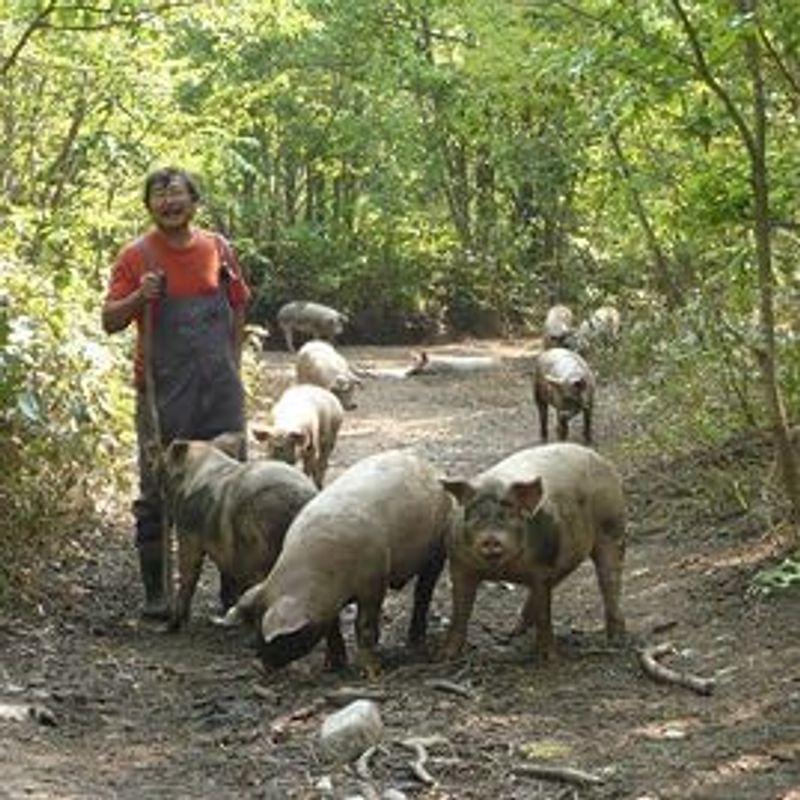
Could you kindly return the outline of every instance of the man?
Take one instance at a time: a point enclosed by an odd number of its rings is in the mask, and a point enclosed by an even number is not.
[[[193,180],[186,171],[170,167],[152,172],[145,181],[144,202],[155,228],[123,248],[114,265],[102,311],[103,329],[110,334],[123,330],[134,320],[138,329],[134,370],[139,479],[139,496],[133,505],[136,527],[136,540],[145,595],[143,617],[165,619],[169,612],[164,594],[162,507],[154,454],[153,415],[146,388],[146,371],[151,370],[162,447],[175,438],[209,439],[225,431],[244,431],[244,394],[239,372],[245,307],[250,294],[232,250],[223,238],[191,225],[201,197]],[[234,601],[223,584],[220,593],[223,606]]]

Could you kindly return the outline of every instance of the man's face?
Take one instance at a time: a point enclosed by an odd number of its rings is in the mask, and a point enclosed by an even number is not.
[[[159,228],[166,230],[177,230],[187,226],[193,217],[196,209],[196,203],[184,181],[179,177],[173,177],[166,183],[157,183],[151,188],[148,200],[148,205],[152,218]]]

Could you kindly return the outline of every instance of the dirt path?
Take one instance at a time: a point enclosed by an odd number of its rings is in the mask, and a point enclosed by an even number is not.
[[[0,616],[0,701],[37,704],[51,714],[38,722],[0,722],[0,798],[371,798],[392,788],[412,799],[588,798],[786,800],[800,798],[800,653],[797,592],[766,600],[746,596],[747,579],[772,547],[755,520],[727,507],[709,508],[693,501],[692,481],[703,481],[703,465],[688,481],[682,465],[634,463],[625,459],[624,439],[633,429],[620,388],[601,385],[597,429],[598,448],[618,462],[626,480],[632,515],[624,597],[629,629],[638,641],[674,641],[678,651],[665,660],[674,667],[716,679],[717,689],[710,697],[655,683],[642,673],[633,650],[610,650],[604,643],[599,596],[591,568],[586,564],[557,589],[553,608],[560,657],[547,668],[530,661],[527,642],[505,646],[501,635],[511,627],[523,596],[519,587],[485,584],[479,594],[465,658],[453,665],[417,660],[402,646],[410,600],[406,591],[386,602],[382,631],[384,677],[370,687],[353,671],[338,676],[324,672],[322,649],[268,678],[254,668],[250,638],[244,630],[221,630],[208,624],[217,589],[212,568],[206,569],[187,632],[168,637],[138,622],[139,584],[125,519],[109,519],[105,528],[80,536],[81,558],[42,566],[53,588],[35,616]],[[504,356],[506,368],[472,378],[367,379],[356,411],[347,418],[329,478],[368,453],[397,446],[413,446],[446,473],[470,475],[537,438],[524,366],[525,343],[481,343],[461,351]],[[374,782],[367,786],[349,769],[330,769],[321,761],[314,741],[321,722],[336,706],[324,697],[343,686],[379,690],[388,745],[369,762]],[[428,769],[438,783],[425,787],[408,766],[412,754],[394,742],[410,736],[440,736],[446,741],[430,748]],[[581,769],[603,779],[596,785],[578,786],[540,779],[525,772],[533,762]],[[406,349],[353,347],[346,354],[364,367],[390,368],[409,363]],[[448,581],[441,580],[434,599],[433,642],[439,641],[449,612]],[[271,369],[288,370],[286,355],[269,354]],[[458,684],[464,694],[449,692],[442,679]],[[351,625],[344,625],[352,653]]]

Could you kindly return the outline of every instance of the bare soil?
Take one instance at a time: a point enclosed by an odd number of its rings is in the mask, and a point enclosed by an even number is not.
[[[35,710],[30,720],[0,722],[0,798],[377,798],[392,789],[416,800],[544,798],[665,800],[669,798],[800,799],[800,652],[797,590],[763,598],[747,591],[753,573],[774,558],[780,543],[766,508],[746,501],[749,476],[762,480],[769,467],[769,446],[758,438],[733,443],[723,452],[694,452],[679,461],[630,455],[645,423],[634,414],[630,389],[601,379],[596,426],[597,448],[618,463],[625,480],[631,516],[623,603],[632,640],[626,648],[612,649],[604,641],[599,594],[591,565],[584,565],[557,588],[553,605],[559,657],[545,666],[532,660],[530,640],[505,642],[524,596],[522,588],[492,583],[480,588],[465,658],[449,664],[416,656],[403,645],[411,602],[407,589],[386,600],[382,629],[383,676],[369,684],[354,669],[335,674],[324,671],[322,647],[280,672],[265,675],[255,662],[250,631],[213,627],[208,618],[216,609],[216,570],[207,564],[188,630],[172,636],[139,621],[140,586],[125,507],[93,531],[65,532],[82,555],[39,565],[49,589],[36,609],[6,610],[0,617],[0,703],[25,703]],[[502,356],[503,370],[462,377],[373,378],[365,380],[357,409],[346,418],[328,480],[359,459],[387,447],[412,446],[447,474],[470,476],[521,447],[536,444],[538,432],[525,370],[533,343],[492,341],[437,348],[441,351]],[[321,721],[342,703],[343,688],[377,694],[386,732],[384,746],[369,760],[369,781],[350,766],[333,767],[323,761],[316,742]],[[671,641],[676,649],[661,660],[675,669],[715,679],[715,691],[707,696],[650,679],[639,666],[637,647]],[[411,363],[406,348],[342,348],[361,367],[390,370]],[[409,737],[434,737],[425,766],[436,784],[425,785],[409,766],[414,754],[399,743]],[[433,601],[431,647],[441,642],[449,612],[449,582],[443,575]],[[531,765],[572,768],[600,779],[596,784],[579,785],[530,775]],[[272,375],[289,376],[289,354],[268,353],[265,365]],[[353,653],[351,624],[345,622],[346,639]]]

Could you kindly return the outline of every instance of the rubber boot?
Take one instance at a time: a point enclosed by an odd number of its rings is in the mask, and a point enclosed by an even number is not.
[[[140,615],[145,619],[164,620],[169,619],[169,610],[164,593],[164,570],[162,544],[158,541],[150,541],[138,546],[142,582],[144,587],[145,601]]]

